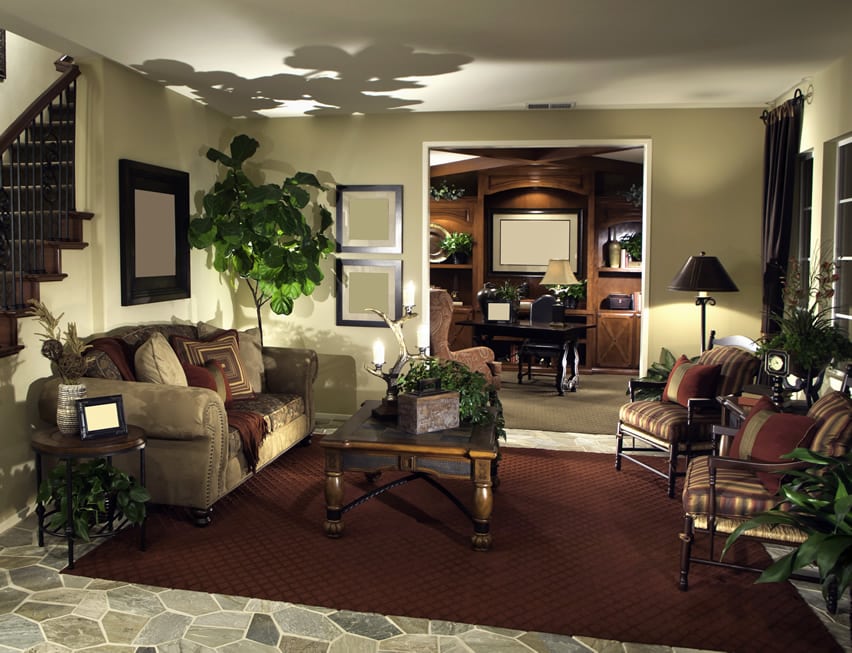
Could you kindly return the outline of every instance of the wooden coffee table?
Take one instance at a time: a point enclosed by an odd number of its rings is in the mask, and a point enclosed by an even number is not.
[[[380,420],[372,417],[372,411],[380,402],[368,401],[342,426],[333,434],[324,436],[320,441],[325,457],[326,534],[333,538],[341,537],[344,529],[343,514],[367,500],[411,480],[424,479],[443,493],[472,520],[475,530],[471,540],[474,550],[486,551],[491,547],[490,520],[493,504],[492,486],[497,482],[491,475],[498,453],[494,424],[484,424],[415,435],[398,428],[394,420]],[[379,487],[344,506],[343,474],[347,471],[365,472],[374,481],[382,471],[399,471],[412,472],[408,476]],[[460,501],[438,482],[435,478],[465,479],[473,481],[473,510],[469,511]]]

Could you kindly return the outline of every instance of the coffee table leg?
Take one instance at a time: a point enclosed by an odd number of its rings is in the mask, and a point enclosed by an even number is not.
[[[326,512],[326,519],[324,523],[324,528],[328,537],[337,538],[342,536],[344,525],[342,519],[343,497],[343,477],[340,451],[327,450],[325,454],[326,459],[325,464],[326,481],[325,486]]]
[[[473,510],[474,534],[471,538],[473,549],[477,551],[489,551],[493,539],[490,533],[490,519],[493,507],[493,499],[491,475],[491,460],[474,460],[474,495]]]

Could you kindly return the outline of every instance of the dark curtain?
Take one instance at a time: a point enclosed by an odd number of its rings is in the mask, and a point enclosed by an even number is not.
[[[786,272],[791,240],[791,228],[794,212],[794,193],[805,96],[797,89],[793,98],[771,110],[764,111],[761,117],[765,125],[763,218],[763,316],[762,329],[765,334],[779,331],[773,317],[783,312],[782,291],[782,282]]]

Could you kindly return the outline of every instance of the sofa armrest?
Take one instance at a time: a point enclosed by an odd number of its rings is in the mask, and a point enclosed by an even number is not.
[[[127,423],[142,427],[149,437],[172,440],[185,440],[205,438],[218,439],[217,448],[226,450],[227,416],[222,399],[212,390],[196,387],[184,387],[151,383],[92,378],[85,378],[81,381],[86,385],[88,398],[111,395],[121,395]],[[39,412],[42,419],[51,424],[56,424],[56,408],[59,379],[54,377],[44,384],[39,399]]]
[[[318,356],[314,350],[302,348],[282,347],[268,347],[264,346],[262,351],[266,386],[266,390],[271,393],[282,393],[295,394],[303,397],[306,413],[308,420],[309,433],[313,431],[315,420],[314,391],[313,386],[318,374]]]

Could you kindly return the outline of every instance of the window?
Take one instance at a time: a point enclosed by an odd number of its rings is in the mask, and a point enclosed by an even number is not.
[[[852,137],[838,142],[837,155],[837,170],[835,220],[835,245],[837,269],[840,278],[836,286],[835,305],[835,317],[849,337],[852,332]]]
[[[791,228],[791,236],[789,257],[798,262],[803,278],[809,278],[811,267],[811,230],[813,183],[813,154],[809,152],[800,155],[797,162],[798,169],[796,177],[795,202],[796,209],[794,213]],[[803,308],[807,305],[808,298],[804,296],[802,300]]]

